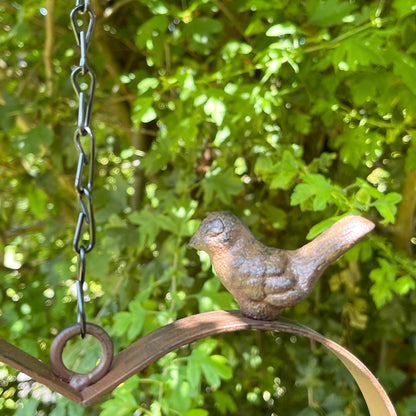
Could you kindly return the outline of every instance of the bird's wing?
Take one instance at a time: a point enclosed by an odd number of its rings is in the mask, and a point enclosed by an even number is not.
[[[289,260],[287,252],[288,251],[268,248],[270,252],[268,256],[266,256],[263,262],[265,267],[264,276],[264,291],[266,296],[280,295],[292,291],[296,286],[296,279],[288,273],[288,268]]]
[[[263,300],[266,296],[284,292],[292,289],[296,286],[296,281],[285,276],[284,273],[287,267],[288,259],[285,251],[263,246],[261,255],[248,257],[240,256],[233,265],[235,270],[238,275],[240,283],[240,288],[244,290],[245,295],[252,300]]]
[[[264,286],[264,290],[266,295],[275,295],[285,293],[295,288],[296,286],[296,280],[291,278],[284,275],[279,276],[271,277],[265,279]]]
[[[249,252],[245,255],[234,255],[232,265],[234,269],[239,271],[242,275],[253,277],[258,277],[261,279],[273,278],[284,274],[288,264],[288,256],[286,251],[273,248],[258,244],[257,247],[253,247],[253,251]],[[254,248],[258,249],[255,252]]]
[[[264,302],[275,307],[282,308],[290,307],[294,306],[307,296],[303,292],[298,290],[295,288],[291,289],[279,293],[269,294],[264,298]]]

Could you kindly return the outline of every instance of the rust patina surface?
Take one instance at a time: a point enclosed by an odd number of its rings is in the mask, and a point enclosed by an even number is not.
[[[267,320],[275,320],[284,308],[295,306],[310,294],[326,267],[334,261],[374,228],[374,223],[360,216],[352,215],[342,218],[309,243],[296,250],[285,250],[269,247],[257,240],[246,225],[238,218],[230,212],[213,212],[205,218],[190,241],[191,246],[208,254],[216,273],[223,284],[237,301],[243,314],[254,319]]]
[[[246,330],[256,330],[286,332],[306,337],[321,343],[339,358],[355,379],[366,401],[371,416],[397,416],[394,407],[385,391],[376,378],[360,360],[340,345],[326,338],[309,328],[286,319],[280,318],[275,321],[264,321],[256,320],[243,316],[240,311],[214,311],[191,316],[179,320],[158,329],[141,338],[115,356],[110,369],[107,374],[93,384],[77,391],[68,383],[58,378],[53,372],[51,366],[40,361],[0,338],[0,361],[5,363],[27,374],[33,378],[77,403],[88,405],[97,401],[133,375],[142,370],[169,352],[198,340],[218,334]]]

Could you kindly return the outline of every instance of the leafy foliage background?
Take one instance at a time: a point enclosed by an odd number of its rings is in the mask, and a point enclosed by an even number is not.
[[[402,416],[416,415],[416,343],[414,229],[416,163],[415,130],[416,96],[416,5],[414,0],[373,1],[311,0],[306,2],[283,0],[126,0],[116,1],[92,0],[98,18],[89,60],[99,79],[93,115],[93,127],[97,137],[97,178],[93,194],[97,225],[97,248],[87,258],[87,311],[89,320],[99,323],[112,335],[117,352],[144,334],[178,318],[203,311],[236,308],[236,304],[214,276],[207,257],[190,249],[186,242],[209,211],[230,210],[242,218],[265,244],[283,248],[297,248],[344,214],[358,213],[376,222],[376,230],[326,272],[311,297],[284,315],[311,327],[347,347],[377,374]],[[74,322],[76,306],[74,284],[76,261],[71,245],[78,207],[73,184],[77,157],[72,138],[78,109],[68,74],[79,58],[68,17],[72,4],[50,0],[43,4],[30,0],[0,1],[0,118],[1,128],[0,154],[1,336],[44,361],[55,333]],[[282,334],[239,333],[208,339],[172,353],[122,385],[100,403],[87,408],[74,405],[5,366],[0,366],[0,408],[3,415],[173,415],[202,416],[210,414],[331,415],[368,415],[356,385],[334,357],[308,341]],[[89,338],[66,347],[66,361],[74,368],[84,372],[99,358],[99,347]]]

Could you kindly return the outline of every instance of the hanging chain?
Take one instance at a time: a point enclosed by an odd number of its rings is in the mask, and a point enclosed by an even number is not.
[[[78,118],[74,138],[75,144],[79,154],[75,180],[75,188],[78,195],[80,210],[73,240],[73,247],[78,256],[77,275],[76,285],[77,289],[77,303],[78,307],[77,318],[82,338],[86,333],[86,316],[84,300],[84,289],[86,265],[86,256],[93,248],[95,244],[95,225],[93,209],[92,192],[94,177],[95,153],[95,137],[90,126],[91,113],[96,85],[96,75],[88,64],[87,55],[95,23],[95,15],[89,0],[76,0],[76,4],[70,14],[71,25],[80,51],[80,58],[79,65],[75,67],[70,76],[72,84],[78,98]],[[84,174],[84,167],[88,166],[88,171]],[[84,146],[88,146],[89,150],[85,151]]]
[[[73,70],[70,77],[79,102],[77,125],[74,135],[75,144],[79,154],[75,180],[75,189],[78,195],[80,209],[73,240],[73,247],[78,256],[77,275],[77,304],[78,308],[77,319],[78,323],[68,327],[58,334],[51,346],[50,353],[51,366],[55,375],[74,389],[80,391],[101,379],[109,370],[112,364],[114,348],[111,339],[107,333],[99,326],[86,322],[86,317],[83,287],[85,282],[86,262],[86,256],[93,248],[95,244],[95,227],[92,198],[92,191],[94,179],[95,151],[95,137],[90,127],[91,113],[95,91],[96,79],[94,71],[88,66],[87,53],[95,23],[95,14],[91,7],[90,0],[76,0],[76,4],[70,14],[70,18],[75,37],[80,50],[80,63]],[[63,361],[63,350],[66,343],[79,333],[84,338],[87,333],[96,338],[101,344],[102,353],[99,364],[92,370],[85,374],[73,372],[66,367]],[[84,150],[88,147],[88,151]]]

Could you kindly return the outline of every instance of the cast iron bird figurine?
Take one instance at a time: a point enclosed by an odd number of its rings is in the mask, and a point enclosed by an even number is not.
[[[188,244],[196,249],[205,251],[209,256],[216,273],[225,287],[237,301],[243,314],[254,319],[267,320],[275,320],[284,308],[294,306],[309,295],[325,268],[350,248],[366,234],[374,228],[374,223],[362,217],[353,215],[342,218],[310,242],[296,250],[285,250],[269,247],[257,240],[246,225],[231,212],[213,212],[204,219]]]

